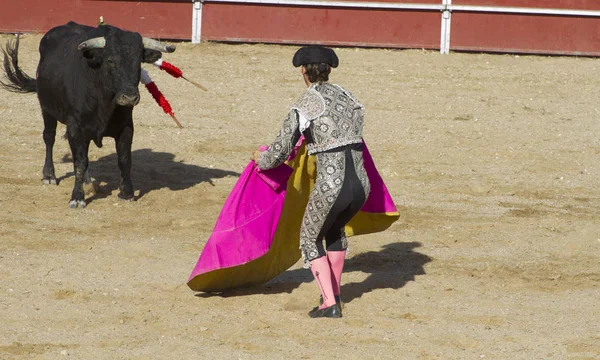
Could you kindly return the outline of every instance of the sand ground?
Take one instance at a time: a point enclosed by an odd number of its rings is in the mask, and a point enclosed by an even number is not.
[[[67,140],[58,137],[54,157],[59,186],[40,184],[44,153],[41,116],[36,96],[0,92],[0,359],[327,359],[600,359],[600,153],[599,60],[586,58],[469,54],[441,55],[431,51],[337,48],[341,65],[330,78],[353,92],[367,108],[365,138],[400,212],[402,218],[385,232],[353,238],[343,279],[344,319],[309,319],[305,313],[315,304],[319,292],[309,273],[298,264],[266,285],[221,295],[195,294],[185,284],[226,198],[257,145],[271,142],[290,105],[304,89],[299,71],[291,65],[294,46],[181,43],[177,51],[164,57],[210,90],[205,92],[148,66],[150,73],[171,104],[184,127],[181,131],[141,86],[142,101],[134,110],[133,179],[137,202],[122,202],[117,199],[119,176],[112,138],[102,148],[90,147],[90,169],[97,182],[85,210],[67,208],[74,179]],[[36,72],[40,35],[26,35],[21,41],[20,64],[31,76]],[[2,45],[12,36],[0,35]]]

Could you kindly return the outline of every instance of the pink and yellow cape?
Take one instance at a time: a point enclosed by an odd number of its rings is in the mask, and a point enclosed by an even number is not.
[[[215,227],[202,252],[187,282],[188,286],[194,291],[217,292],[264,283],[285,271],[299,260],[301,256],[299,248],[299,232],[306,204],[314,183],[316,173],[315,158],[307,155],[304,139],[302,137],[286,163],[277,168],[262,172],[251,162],[244,170],[226,201],[216,223]],[[345,230],[348,237],[356,235],[378,232],[386,229],[399,218],[397,209],[382,179],[377,170],[365,144],[363,152],[365,167],[371,183],[371,190],[366,202],[359,213],[348,223]]]

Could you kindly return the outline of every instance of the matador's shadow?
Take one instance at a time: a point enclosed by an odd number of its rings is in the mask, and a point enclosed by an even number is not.
[[[181,161],[175,161],[175,154],[163,152],[155,152],[150,149],[140,149],[132,151],[132,168],[131,173],[134,191],[139,192],[135,199],[139,199],[151,191],[167,188],[174,191],[186,189],[203,182],[208,182],[212,184],[212,180],[229,176],[239,177],[240,173],[225,170],[208,168],[195,165],[187,164]],[[120,183],[120,172],[117,161],[117,154],[114,153],[89,163],[89,172],[94,181],[96,191],[94,195],[87,199],[88,203],[97,199],[109,197],[113,191],[117,191]],[[70,172],[58,179],[59,183],[63,179],[73,176],[74,172]],[[63,157],[63,162],[72,162],[69,153]]]
[[[393,243],[384,246],[382,250],[378,252],[374,251],[359,254],[349,259],[344,267],[344,271],[362,271],[370,274],[363,282],[345,283],[342,275],[342,286],[341,290],[343,302],[348,303],[364,294],[372,291],[376,289],[399,289],[405,286],[409,281],[415,281],[416,275],[425,275],[424,265],[432,261],[433,258],[413,250],[422,244],[418,242],[410,242],[408,243]]]
[[[422,245],[417,242],[399,242],[385,245],[382,250],[358,254],[347,259],[344,268],[344,273],[356,271],[365,272],[370,274],[366,279],[360,282],[348,283],[342,276],[342,301],[348,303],[364,294],[377,289],[400,289],[410,281],[414,281],[416,276],[425,274],[424,265],[431,261],[430,257],[414,250]],[[290,293],[302,284],[314,281],[309,269],[296,269],[284,272],[265,284],[248,288],[242,288],[224,292],[218,295],[223,297],[262,294]],[[202,297],[215,296],[209,294],[197,295]]]

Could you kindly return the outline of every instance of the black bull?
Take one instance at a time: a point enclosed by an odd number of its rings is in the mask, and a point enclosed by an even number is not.
[[[66,126],[66,134],[72,154],[75,177],[75,182],[69,206],[73,208],[87,206],[84,198],[83,183],[91,181],[88,172],[88,151],[91,140],[100,148],[104,137],[111,137],[115,139],[118,162],[121,175],[118,197],[132,201],[134,194],[130,175],[131,169],[131,148],[134,130],[132,116],[133,108],[139,101],[139,89],[141,62],[153,63],[161,57],[161,52],[173,52],[176,47],[145,38],[135,32],[125,31],[113,26],[103,25],[96,28],[71,22],[67,24],[53,28],[44,35],[39,44],[40,57],[36,79],[29,77],[18,67],[18,53],[19,39],[14,43],[9,42],[4,51],[4,67],[9,83],[0,83],[8,91],[24,93],[37,92],[44,123],[43,138],[46,148],[45,162],[43,169],[43,182],[47,184],[57,184],[52,156],[58,120]]]

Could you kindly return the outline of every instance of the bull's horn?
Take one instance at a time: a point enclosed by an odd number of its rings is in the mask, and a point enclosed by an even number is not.
[[[150,38],[143,37],[143,44],[145,49],[153,50],[170,53],[174,52],[176,48],[174,45],[168,45],[155,40]]]
[[[79,43],[78,50],[84,50],[98,48],[104,48],[106,44],[106,39],[103,37],[96,37],[98,38],[93,38],[85,41],[80,44]]]

